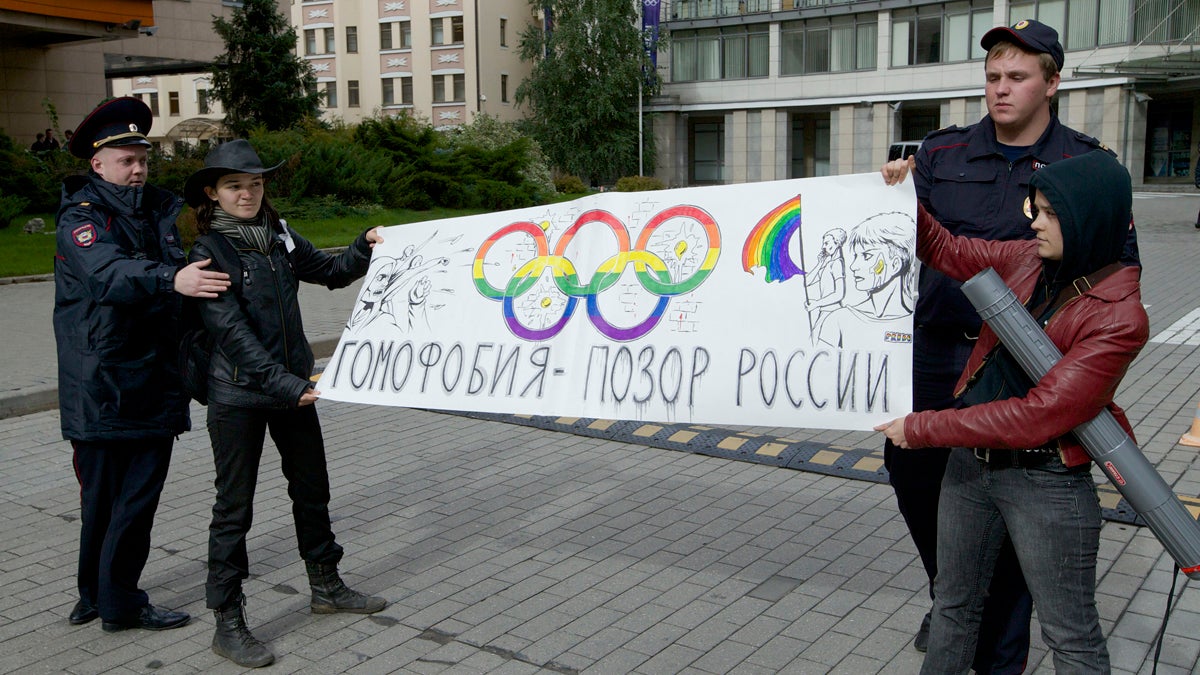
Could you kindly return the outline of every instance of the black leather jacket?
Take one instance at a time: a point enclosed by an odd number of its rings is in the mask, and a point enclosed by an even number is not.
[[[171,193],[151,187],[116,186],[93,173],[65,179],[56,228],[57,250],[54,263],[55,301],[53,320],[57,345],[61,426],[64,438],[82,441],[125,440],[175,436],[190,428],[187,396],[181,390],[177,366],[178,338],[177,328],[182,299],[174,290],[174,275],[186,263],[175,222],[183,201]]]
[[[304,333],[297,293],[299,282],[320,283],[331,289],[345,287],[366,273],[370,259],[370,248],[363,232],[342,254],[332,255],[316,248],[284,223],[276,223],[276,231],[267,256],[238,239],[228,239],[238,252],[242,270],[241,279],[216,299],[199,303],[203,321],[216,340],[209,373],[209,402],[239,407],[278,409],[296,407],[300,397],[312,384],[308,379],[313,373],[314,357]],[[213,257],[201,244],[196,244],[188,258],[192,262]],[[289,235],[293,250],[288,251],[283,234]],[[209,269],[219,269],[215,259]]]

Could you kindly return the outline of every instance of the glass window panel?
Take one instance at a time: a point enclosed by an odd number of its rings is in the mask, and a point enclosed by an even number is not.
[[[723,62],[723,69],[722,78],[727,79],[746,78],[746,38],[742,36],[725,35],[722,40]]]
[[[380,24],[380,42],[381,50],[389,50],[393,48],[393,39],[392,24],[388,23]]]
[[[912,65],[911,54],[911,45],[913,22],[908,20],[892,24],[892,51],[891,58],[892,66],[896,67]]]
[[[336,50],[335,45],[335,29],[331,28],[324,29],[325,49],[324,53],[329,54],[335,53]]]
[[[464,25],[462,16],[451,17],[451,41],[455,44],[462,44],[464,41]]]
[[[354,26],[348,26],[346,29],[346,48],[348,53],[358,53],[357,32],[357,28]]]
[[[749,36],[748,47],[748,77],[767,77],[769,73],[769,33],[754,33]]]
[[[720,46],[718,36],[710,34],[698,37],[696,42],[697,64],[697,80],[715,80],[720,78]]]
[[[693,81],[697,79],[697,55],[695,38],[689,38],[673,41],[671,50],[672,58],[672,80],[676,82]]]
[[[786,30],[781,33],[781,75],[794,75],[803,73],[803,42],[804,34],[802,30]]]
[[[1036,18],[1036,7],[1034,2],[1025,1],[1011,2],[1009,8],[1009,18],[1007,25],[1012,25],[1023,19],[1032,19]]]
[[[814,176],[827,176],[831,174],[831,160],[830,124],[828,119],[818,119],[815,124],[814,157]]]
[[[309,29],[304,31],[305,39],[305,55],[317,54],[317,38],[315,29]]]
[[[413,90],[412,77],[404,77],[399,79],[401,80],[401,103],[405,105],[413,105]]]
[[[324,89],[325,99],[325,107],[330,108],[336,108],[338,104],[337,101],[337,87],[336,82],[327,82]]]
[[[1130,13],[1130,0],[1100,0],[1098,27],[1098,38],[1099,44],[1104,45],[1122,44],[1128,42],[1129,28],[1128,17]]]
[[[1068,23],[1064,43],[1065,49],[1078,49],[1094,47],[1096,43],[1096,31],[1098,23],[1097,8],[1097,0],[1069,0]]]
[[[805,54],[805,73],[829,72],[830,66],[829,41],[829,29],[824,28],[806,31]]]
[[[857,25],[856,61],[855,68],[860,69],[876,69],[877,39],[877,23],[870,23]]]
[[[465,101],[465,74],[455,74],[453,77],[453,89],[454,96],[453,100],[457,102],[461,102]]]
[[[347,83],[347,91],[348,107],[359,107],[360,103],[359,94],[359,82],[356,80],[349,80]]]
[[[971,16],[970,59],[982,59],[986,57],[986,51],[981,47],[980,43],[983,36],[992,26],[992,13],[991,9],[974,11]]]
[[[970,28],[970,14],[956,14],[945,17],[945,27],[944,31],[946,47],[945,52],[946,61],[951,62],[965,61],[969,58],[971,33]]]
[[[830,32],[830,70],[834,72],[854,70],[854,28],[852,24],[845,25],[835,25]]]
[[[412,41],[411,24],[409,21],[399,22],[400,41],[398,46],[403,49],[410,49],[412,46]]]
[[[1065,15],[1066,13],[1066,7],[1065,0],[1041,0],[1038,4],[1038,16],[1036,17],[1039,21],[1052,27],[1061,32],[1066,23]]]
[[[940,16],[933,16],[929,17],[918,17],[917,21],[914,51],[914,60],[916,64],[936,63],[941,60],[942,21]]]
[[[384,79],[382,82],[382,101],[384,105],[390,105],[394,104],[394,79]]]
[[[442,18],[431,19],[431,43],[434,45],[440,45],[445,44],[445,40],[444,23]]]

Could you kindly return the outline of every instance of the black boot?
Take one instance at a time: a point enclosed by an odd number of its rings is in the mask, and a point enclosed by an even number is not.
[[[272,664],[275,658],[272,652],[250,632],[246,624],[244,610],[245,596],[240,594],[235,600],[223,608],[215,610],[216,629],[212,645],[213,652],[230,660],[240,666],[253,668],[262,667]]]
[[[348,588],[340,577],[336,565],[325,565],[305,561],[306,568],[312,592],[310,608],[314,614],[328,614],[340,612],[362,614],[370,614],[380,611],[386,607],[387,601],[380,597],[367,596]]]

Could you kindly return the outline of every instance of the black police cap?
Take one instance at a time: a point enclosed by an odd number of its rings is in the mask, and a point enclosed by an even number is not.
[[[152,146],[145,135],[150,130],[152,123],[152,113],[148,106],[139,99],[131,97],[121,97],[102,103],[93,110],[77,128],[69,144],[69,150],[74,156],[89,160],[101,147],[108,147],[138,145],[146,147]]]
[[[999,41],[1011,42],[1032,52],[1049,54],[1057,65],[1058,71],[1062,69],[1064,62],[1064,51],[1057,32],[1054,28],[1035,20],[1028,19],[1019,21],[1010,27],[997,27],[990,30],[983,36],[980,44],[986,52]]]

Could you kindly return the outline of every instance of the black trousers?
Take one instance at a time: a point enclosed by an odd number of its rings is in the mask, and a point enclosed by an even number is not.
[[[976,672],[1003,674],[1023,672],[1030,641],[1029,627],[1033,604],[1011,542],[1006,540],[1001,550],[989,588],[989,595],[985,603],[974,665]],[[949,448],[898,449],[888,439],[884,449],[885,463],[898,505],[928,576],[931,600],[933,596],[933,582],[937,574],[937,518],[941,485],[950,452]],[[923,330],[918,328],[914,337],[914,411],[939,410],[951,407],[954,402],[954,387],[966,364],[975,342],[960,334]]]
[[[74,470],[81,487],[81,529],[77,579],[80,598],[96,606],[102,619],[110,621],[134,619],[149,602],[147,594],[139,588],[139,580],[149,554],[151,529],[171,459],[173,437],[156,439],[92,442],[72,441]]]
[[[282,472],[287,480],[300,556],[304,561],[337,565],[343,553],[331,530],[328,506],[330,492],[322,434],[314,405],[282,410],[235,407],[209,402],[207,423],[214,455],[216,497],[210,526],[208,575],[206,585],[206,605],[213,609],[225,606],[240,594],[242,581],[250,576],[246,539],[252,524],[254,496],[266,432],[268,428],[281,456]]]

